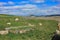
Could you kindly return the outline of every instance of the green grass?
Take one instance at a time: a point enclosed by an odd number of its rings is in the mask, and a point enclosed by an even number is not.
[[[22,34],[16,34],[10,33],[6,35],[0,35],[0,40],[51,40],[52,37],[50,36],[54,35],[50,33],[56,32],[55,31],[57,28],[57,23],[59,22],[52,20],[47,20],[35,19],[26,19],[23,17],[18,17],[20,16],[16,17],[18,16],[12,16],[4,15],[0,15],[0,30],[4,30],[4,28],[9,27],[13,27],[23,26],[27,26],[28,28],[28,23],[34,24],[35,26],[34,25],[35,30],[34,31],[30,31],[26,33]],[[17,22],[14,21],[15,18],[19,18],[19,21]],[[7,25],[6,23],[8,22],[13,23],[11,25]],[[38,24],[40,23],[44,24],[41,26]],[[24,27],[22,27],[22,28],[23,28]]]

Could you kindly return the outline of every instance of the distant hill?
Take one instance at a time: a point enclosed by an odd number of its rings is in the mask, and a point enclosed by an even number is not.
[[[41,17],[49,17],[56,16],[60,16],[60,14],[52,14],[50,15],[24,15],[26,16],[30,16]],[[16,15],[4,14],[0,14],[1,17],[1,15],[6,16],[24,16],[22,15]]]
[[[54,14],[50,15],[45,15],[50,17],[51,16],[60,16],[60,14]]]
[[[29,15],[31,16],[42,17],[47,17],[56,16],[60,16],[60,14],[54,14],[50,15]]]

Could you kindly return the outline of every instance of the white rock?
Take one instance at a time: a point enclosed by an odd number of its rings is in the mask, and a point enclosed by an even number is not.
[[[19,33],[23,33],[23,31],[19,31]]]
[[[25,33],[28,31],[26,30],[20,30],[19,33],[22,33],[20,34]]]
[[[18,21],[19,19],[20,18],[15,18],[15,21]]]
[[[11,23],[9,22],[6,24],[11,25]]]
[[[40,27],[42,24],[43,23],[39,23]]]
[[[5,35],[9,33],[8,30],[3,30],[5,31],[0,31],[1,36],[2,35]]]
[[[31,26],[36,26],[34,25],[29,23],[28,25]]]

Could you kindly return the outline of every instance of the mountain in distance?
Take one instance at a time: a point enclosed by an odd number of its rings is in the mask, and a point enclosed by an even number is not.
[[[56,14],[46,15],[32,15],[34,14],[30,15],[18,15],[6,14],[0,14],[0,15],[4,15],[13,16],[30,16],[41,17],[47,17],[56,16],[60,16],[60,14]]]
[[[31,16],[42,17],[42,16],[45,17],[57,16],[60,16],[60,14],[52,14],[50,15],[29,15]]]

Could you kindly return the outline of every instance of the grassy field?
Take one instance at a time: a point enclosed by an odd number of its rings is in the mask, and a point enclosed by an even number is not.
[[[13,16],[4,15],[0,15],[0,30],[4,30],[4,28],[9,27],[13,27],[24,26],[22,27],[26,26],[29,27],[29,25],[27,24],[31,23],[29,24],[34,24],[35,26],[34,25],[35,30],[34,31],[30,31],[26,33],[20,34],[16,34],[10,33],[6,35],[0,35],[0,40],[51,40],[51,39],[53,35],[52,33],[55,32],[56,28],[57,30],[57,24],[58,22],[54,20],[49,20],[35,19],[36,18],[32,19],[27,19],[29,18],[26,19],[25,17]],[[19,18],[19,22],[18,20],[16,23],[15,18]],[[7,25],[8,22],[12,23],[10,24],[12,25]],[[40,27],[39,23],[43,23],[42,24]]]

